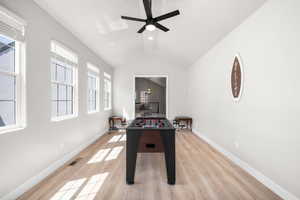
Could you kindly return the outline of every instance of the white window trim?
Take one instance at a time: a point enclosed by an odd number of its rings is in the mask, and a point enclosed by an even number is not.
[[[104,78],[111,80],[111,75],[105,72],[104,73]]]
[[[89,76],[93,76],[96,80],[96,89],[97,93],[96,100],[96,110],[90,111],[89,110],[89,93],[88,82],[87,83],[87,113],[90,114],[94,114],[100,112],[100,76],[100,72],[99,68],[94,65],[90,63],[87,63],[87,77]],[[88,81],[88,79],[86,80]]]
[[[0,16],[2,16],[4,17],[0,19],[2,20],[9,25],[18,29],[22,31],[23,31],[23,29],[27,24],[27,22],[20,17],[9,10],[5,8],[2,6],[0,6]]]
[[[26,96],[25,77],[25,73],[26,59],[25,52],[26,46],[25,48],[25,43],[17,41],[15,43],[15,72],[8,72],[0,71],[1,74],[9,75],[11,76],[15,76],[16,78],[16,89],[15,87],[16,95],[16,110],[15,112],[16,124],[3,127],[0,128],[0,134],[4,134],[5,133],[18,131],[23,129],[26,128]],[[4,37],[8,37],[9,38],[8,36],[3,35]]]
[[[25,27],[27,26],[27,22],[20,17],[4,7],[0,5],[0,24],[4,25],[0,31],[2,33],[5,35],[10,37],[11,38],[21,42],[25,42]]]
[[[100,69],[94,65],[90,63],[87,63],[88,72],[89,71],[91,71],[99,75],[100,73]]]
[[[14,132],[22,130],[26,128],[25,126],[15,125],[10,125],[12,126],[7,126],[0,128],[0,135],[3,134],[7,133]]]
[[[112,86],[111,75],[105,72],[104,73],[104,88],[103,86],[104,92],[103,98],[104,100],[104,111],[111,111],[112,109]],[[105,80],[111,81],[110,82],[110,93],[109,102],[110,100],[109,104],[109,107],[105,107],[105,91],[106,93],[105,88]]]
[[[78,57],[76,53],[71,49],[67,47],[63,44],[57,41],[53,40],[51,40],[50,46],[51,44],[50,50],[53,55],[54,53],[53,57],[59,57],[63,59],[61,60],[67,60],[67,61],[72,63],[73,65],[77,65],[78,63]],[[64,56],[62,55],[63,53],[64,55]]]
[[[71,66],[73,73],[73,85],[72,83],[73,89],[73,114],[66,115],[60,116],[52,116],[52,112],[51,115],[51,121],[54,122],[77,118],[78,116],[78,57],[76,53],[72,50],[59,42],[55,41],[56,40],[51,40],[50,45],[51,58],[50,61],[50,71],[51,69],[53,60],[71,65]],[[69,52],[67,53],[73,57],[70,59],[60,56],[62,55],[57,54],[54,52],[55,48],[54,47],[55,45]],[[54,81],[52,81],[52,77],[51,76],[51,81],[50,88],[52,84],[52,83],[56,83],[65,84],[60,82]],[[51,109],[52,107],[52,95],[51,97]]]
[[[66,115],[62,116],[52,117],[51,120],[53,122],[57,122],[65,120],[77,118],[79,116],[74,114],[73,114],[71,115]]]
[[[52,113],[51,116],[51,121],[56,122],[70,119],[77,118],[78,116],[78,83],[77,85],[78,80],[77,75],[78,77],[78,70],[77,66],[72,66],[73,72],[73,84],[66,84],[64,85],[72,85],[73,87],[73,114],[66,115],[60,116],[52,116]],[[50,86],[54,83],[64,84],[65,83],[63,83],[56,81],[52,81],[51,79],[51,83]],[[51,58],[51,61],[50,66],[51,68],[52,60],[52,59],[56,60],[54,59],[56,58]],[[52,98],[51,101],[52,102]],[[52,107],[52,103],[51,104]]]

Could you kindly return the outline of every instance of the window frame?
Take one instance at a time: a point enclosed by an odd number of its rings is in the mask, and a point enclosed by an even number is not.
[[[25,81],[25,77],[26,55],[25,57],[26,49],[25,42],[18,41],[4,34],[0,33],[1,36],[12,40],[15,42],[14,68],[15,68],[14,72],[10,72],[2,70],[0,70],[0,74],[2,74],[6,76],[11,76],[15,77],[15,99],[14,97],[15,105],[15,113],[14,111],[15,117],[15,124],[0,127],[0,134],[24,129],[26,126],[26,99],[25,92],[26,94]]]
[[[147,95],[147,91],[141,91],[140,94],[140,100],[139,98],[140,103],[146,104],[149,103],[149,96]]]
[[[111,75],[105,72],[104,73],[104,84],[103,88],[104,92],[103,98],[104,102],[103,101],[104,105],[104,111],[107,111],[112,110],[112,86]],[[108,101],[109,106],[107,108],[106,105],[106,81],[110,82],[109,83],[110,88],[109,89],[109,103]]]
[[[90,63],[87,63],[87,112],[88,114],[92,114],[100,112],[100,72],[99,68],[94,65]],[[96,87],[95,89],[96,93],[95,97],[96,99],[95,101],[96,105],[96,109],[94,110],[89,110],[90,108],[90,98],[89,100],[90,95],[89,90],[90,92],[89,83],[89,77],[95,78],[96,82]]]
[[[54,40],[51,40],[50,45],[50,51],[51,55],[50,60],[50,87],[51,95],[50,93],[51,99],[51,121],[56,122],[74,118],[78,117],[78,56],[74,52],[64,45]],[[53,106],[53,101],[55,101],[53,98],[52,93],[52,86],[53,84],[60,85],[71,86],[73,90],[72,95],[72,100],[65,100],[66,102],[71,101],[72,101],[72,114],[67,114],[59,116],[58,113],[58,109],[55,117],[52,112]],[[59,65],[65,68],[69,68],[72,69],[72,83],[68,84],[64,82],[53,80],[52,73],[52,68],[54,63]],[[62,49],[71,55],[75,58],[74,62],[71,60],[58,54],[54,52],[53,51],[53,45],[58,45],[61,51],[61,49]],[[58,102],[61,100],[58,100],[58,96],[57,95],[56,101]],[[58,103],[57,105],[57,110],[58,108]],[[59,93],[59,91],[56,92]]]

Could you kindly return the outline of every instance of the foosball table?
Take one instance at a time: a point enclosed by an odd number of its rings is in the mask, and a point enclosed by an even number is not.
[[[137,153],[164,153],[165,157],[166,170],[167,174],[168,184],[175,184],[176,177],[175,164],[176,163],[175,156],[175,129],[172,125],[166,118],[144,117],[137,118],[127,127],[126,132],[127,139],[126,142],[126,180],[127,184],[134,184],[134,178],[136,165]]]

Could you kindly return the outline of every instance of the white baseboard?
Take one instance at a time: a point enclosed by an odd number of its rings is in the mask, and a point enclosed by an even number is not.
[[[300,200],[296,196],[292,194],[279,185],[277,184],[269,178],[264,175],[260,172],[252,167],[247,163],[243,161],[236,156],[230,152],[226,150],[218,144],[214,142],[196,130],[192,131],[199,137],[205,141],[218,151],[224,155],[233,162],[251,175],[271,190],[275,193],[282,198],[286,200]]]
[[[39,183],[56,170],[61,167],[69,161],[75,156],[95,141],[104,134],[105,134],[107,129],[106,129],[95,135],[86,142],[77,147],[76,149],[69,153],[65,155],[60,159],[53,163],[48,167],[35,176],[31,178],[21,185],[11,192],[1,198],[0,199],[3,200],[15,200],[27,191],[31,189],[34,186]]]

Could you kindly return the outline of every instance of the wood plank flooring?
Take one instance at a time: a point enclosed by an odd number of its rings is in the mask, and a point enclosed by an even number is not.
[[[111,134],[103,136],[73,159],[82,158],[73,166],[64,166],[19,198],[21,200],[68,200],[72,199],[81,200],[181,200],[277,200],[281,199],[267,188],[230,161],[206,143],[190,132],[178,132],[176,138],[176,159],[177,175],[176,185],[172,186],[167,184],[164,156],[159,153],[138,155],[135,180],[135,184],[130,186],[125,184],[125,132],[115,132]]]

